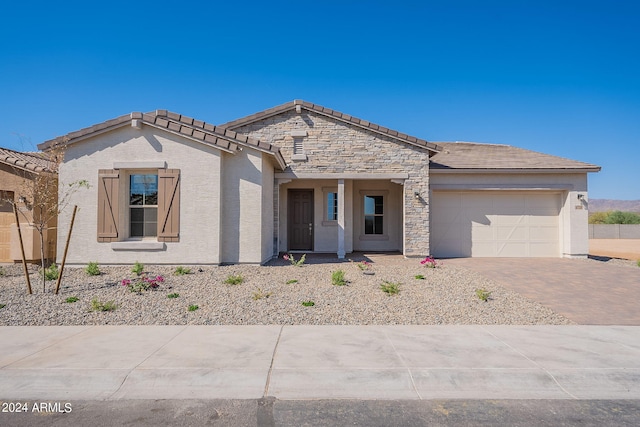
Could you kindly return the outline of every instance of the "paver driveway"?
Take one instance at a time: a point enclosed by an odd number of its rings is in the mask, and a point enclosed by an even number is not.
[[[579,324],[590,325],[640,325],[640,269],[600,262],[575,259],[549,258],[460,258],[445,260],[446,264],[468,268],[554,310]]]

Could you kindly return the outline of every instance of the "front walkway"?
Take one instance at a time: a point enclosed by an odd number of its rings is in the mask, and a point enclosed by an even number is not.
[[[445,264],[471,269],[507,288],[538,302],[580,324],[587,325],[640,325],[640,268],[634,268],[581,259],[545,258],[461,258],[444,260]]]

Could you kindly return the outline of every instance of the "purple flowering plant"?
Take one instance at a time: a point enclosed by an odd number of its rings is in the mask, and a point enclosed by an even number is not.
[[[296,260],[293,255],[289,254],[285,254],[284,253],[283,258],[285,261],[289,261],[291,265],[299,267],[303,265],[306,259],[306,254],[302,255],[299,260]]]
[[[358,262],[357,265],[359,269],[365,271],[365,270],[369,270],[372,268],[372,264],[370,262],[364,261],[360,261],[362,262]]]
[[[420,264],[429,268],[435,268],[441,265],[431,256],[428,256],[421,261],[420,260]]]
[[[163,276],[159,275],[154,277],[147,274],[149,273],[143,273],[142,275],[133,279],[123,279],[121,282],[122,286],[126,286],[131,292],[141,293],[146,290],[158,288],[160,283],[164,282]]]

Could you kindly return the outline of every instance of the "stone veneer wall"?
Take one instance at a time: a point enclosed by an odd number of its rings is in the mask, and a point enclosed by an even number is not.
[[[287,171],[299,173],[408,173],[404,185],[404,255],[409,256],[421,256],[429,254],[429,154],[426,149],[415,146],[306,110],[299,114],[292,110],[233,130],[262,141],[271,143],[279,147],[289,167]],[[307,156],[307,161],[292,161],[294,139],[290,135],[291,130],[306,131],[308,135],[303,138],[304,151]],[[421,198],[415,198],[415,191]]]

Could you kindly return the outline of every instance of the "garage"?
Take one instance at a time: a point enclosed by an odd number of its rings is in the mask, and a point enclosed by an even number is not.
[[[557,257],[561,256],[560,239],[560,222],[561,192],[511,191],[434,191],[432,195],[431,212],[431,252],[434,256],[443,258],[460,257]]]

